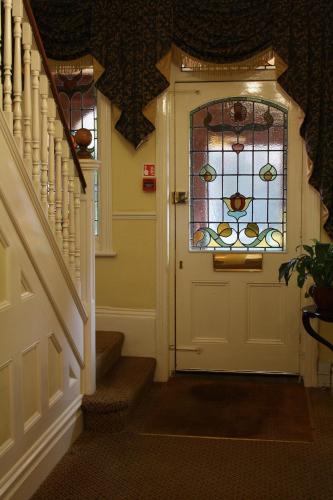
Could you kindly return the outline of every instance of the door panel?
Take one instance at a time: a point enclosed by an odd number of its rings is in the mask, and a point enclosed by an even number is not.
[[[228,342],[227,334],[230,330],[230,287],[228,283],[220,282],[195,282],[191,281],[191,311],[190,318],[191,324],[191,342],[204,342],[208,340],[205,332],[209,331],[209,340],[212,342]],[[209,309],[219,311],[219,315],[223,318],[223,329],[213,314],[209,314],[209,310],[203,313],[207,304],[209,304]]]
[[[288,108],[288,144],[287,249],[282,252],[269,253],[259,244],[259,251],[263,251],[263,270],[254,272],[244,271],[213,271],[213,253],[222,250],[217,244],[209,250],[201,247],[190,252],[190,210],[188,204],[176,204],[176,370],[206,370],[299,373],[299,325],[300,291],[293,283],[287,287],[276,280],[280,263],[288,259],[294,254],[296,246],[300,244],[301,224],[301,200],[302,144],[299,134],[298,108],[280,91],[276,82],[219,82],[201,83],[176,83],[175,104],[176,116],[175,120],[176,154],[175,186],[177,191],[190,191],[189,173],[190,112],[208,102],[232,96],[249,97],[257,96],[262,99],[266,99]],[[247,155],[262,154],[249,146],[249,151],[243,150],[236,156],[235,151],[228,152],[228,168],[241,170]],[[192,153],[198,174],[207,161],[203,152]],[[241,193],[246,191],[248,181],[245,176],[238,184],[228,188]],[[248,224],[254,222],[254,210],[241,214]],[[217,138],[210,149],[221,150],[221,143],[227,139],[222,134],[221,141]],[[221,187],[211,182],[209,186],[210,193],[221,192]],[[269,161],[279,169],[277,156],[273,151]],[[209,164],[214,163],[215,172],[224,167],[217,163],[211,154]],[[200,178],[195,176],[193,182],[199,182],[197,189],[209,189],[201,184]],[[196,141],[205,141],[203,129],[197,129],[196,134],[202,135]],[[216,177],[217,182],[224,182],[224,170],[221,175]],[[214,220],[214,204],[208,207],[213,211],[208,220]],[[216,228],[220,221],[217,202]],[[241,206],[235,207],[242,211],[245,202],[240,199]],[[267,161],[267,155],[261,160],[264,166]],[[236,210],[228,200],[230,211]],[[230,176],[225,182],[236,182]],[[261,178],[265,175],[267,169],[260,172]],[[271,168],[269,175],[276,172]],[[215,175],[208,170],[207,175]]]

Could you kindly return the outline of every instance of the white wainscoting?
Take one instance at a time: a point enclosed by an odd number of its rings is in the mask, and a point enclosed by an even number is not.
[[[55,466],[77,438],[82,431],[83,425],[82,416],[80,408],[82,399],[80,394],[66,409],[60,416],[20,459],[14,466],[0,481],[0,498],[5,500],[9,499],[18,500],[27,500],[31,496],[50,473]]]
[[[154,357],[159,362],[156,356],[156,312],[152,309],[137,309],[104,307],[96,307],[96,330],[107,331],[118,331],[123,333],[125,337],[122,354],[126,356],[141,356]]]

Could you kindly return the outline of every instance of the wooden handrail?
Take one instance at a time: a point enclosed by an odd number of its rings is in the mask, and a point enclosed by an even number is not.
[[[58,113],[64,129],[66,138],[69,144],[72,156],[81,185],[83,192],[86,190],[86,182],[76,153],[71,134],[69,130],[61,103],[59,95],[54,78],[49,67],[47,57],[37,23],[30,4],[30,0],[23,0],[24,7],[30,23],[35,38],[36,44],[41,56],[45,73],[49,80],[52,93],[54,99],[58,110]]]

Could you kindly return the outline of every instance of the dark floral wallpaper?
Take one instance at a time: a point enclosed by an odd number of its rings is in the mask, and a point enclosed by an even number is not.
[[[57,59],[72,59],[90,52],[106,69],[96,86],[121,109],[122,113],[116,125],[117,130],[136,147],[154,130],[154,126],[143,114],[144,107],[168,86],[168,80],[156,69],[156,64],[170,49],[173,43],[191,55],[204,60],[219,63],[245,59],[270,47],[288,64],[288,69],[278,79],[283,88],[304,110],[305,118],[300,131],[314,166],[310,182],[318,190],[329,212],[329,218],[324,226],[333,238],[333,12],[333,2],[324,0],[184,0],[86,0],[31,0],[48,56]]]

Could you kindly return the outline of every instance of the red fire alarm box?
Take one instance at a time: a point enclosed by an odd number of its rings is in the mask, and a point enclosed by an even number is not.
[[[156,178],[154,177],[150,178],[143,178],[143,191],[148,192],[155,192],[156,190]]]
[[[144,164],[143,175],[143,182],[142,187],[143,185],[143,191],[148,192],[155,192],[156,190],[156,185],[155,168],[155,164]]]

